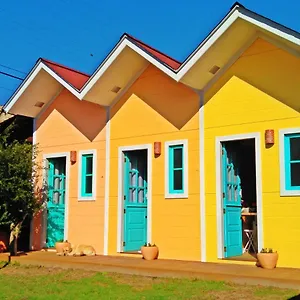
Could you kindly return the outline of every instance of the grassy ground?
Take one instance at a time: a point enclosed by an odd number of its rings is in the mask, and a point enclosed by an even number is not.
[[[238,285],[223,282],[209,281],[203,281],[194,279],[171,279],[142,277],[127,275],[113,274],[76,270],[64,270],[56,268],[48,268],[28,266],[20,266],[16,264],[12,264],[0,269],[0,299],[7,299],[25,300],[34,299],[101,299],[191,299],[231,299],[235,300],[268,299],[273,300],[280,299],[289,299],[299,294],[297,291],[263,287],[257,287]]]

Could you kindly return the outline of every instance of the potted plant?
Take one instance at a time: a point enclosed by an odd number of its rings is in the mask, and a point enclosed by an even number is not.
[[[70,249],[71,245],[67,240],[63,241],[65,240],[60,240],[55,243],[55,247],[57,254],[62,255],[64,254],[64,249],[68,247],[69,247]]]
[[[158,258],[159,250],[158,248],[155,244],[145,243],[145,245],[141,247],[141,252],[145,260],[154,260]]]
[[[272,248],[263,248],[260,253],[257,253],[258,265],[265,269],[273,269],[276,267],[278,259],[278,254],[275,250],[275,253]]]

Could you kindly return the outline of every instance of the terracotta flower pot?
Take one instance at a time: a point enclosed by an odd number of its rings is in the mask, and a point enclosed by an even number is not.
[[[67,247],[69,247],[70,249],[71,245],[69,242],[56,242],[55,246],[57,254],[62,254],[63,256],[64,250]]]
[[[144,259],[147,260],[154,260],[158,258],[159,250],[157,246],[142,246],[141,249],[142,254]]]
[[[259,265],[260,266],[265,269],[273,269],[276,267],[278,259],[278,253],[274,252],[276,253],[257,253],[257,257]]]

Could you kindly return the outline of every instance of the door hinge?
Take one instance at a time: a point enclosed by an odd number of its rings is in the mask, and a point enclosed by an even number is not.
[[[123,243],[123,247],[124,247],[126,243],[124,241]]]
[[[147,215],[145,217],[147,220]]]
[[[222,195],[224,199],[225,197],[225,193],[223,191]]]
[[[228,247],[224,246],[224,252],[227,252],[227,248]]]
[[[126,162],[126,157],[124,157],[124,162]]]
[[[124,209],[124,215],[126,213],[126,209]]]
[[[223,214],[227,213],[226,212],[225,208],[223,208]]]
[[[124,198],[125,201],[126,199],[126,195],[125,194],[123,198]]]
[[[46,238],[46,243],[48,243],[48,238]]]

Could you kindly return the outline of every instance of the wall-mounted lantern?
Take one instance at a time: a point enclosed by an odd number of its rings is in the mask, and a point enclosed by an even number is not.
[[[265,130],[265,144],[268,145],[274,145],[275,141],[274,143],[274,130],[272,129],[267,129],[269,130]]]
[[[70,161],[72,165],[76,163],[77,157],[77,152],[75,151],[71,151],[70,154]]]
[[[154,142],[154,155],[157,156],[161,155],[161,142]]]

